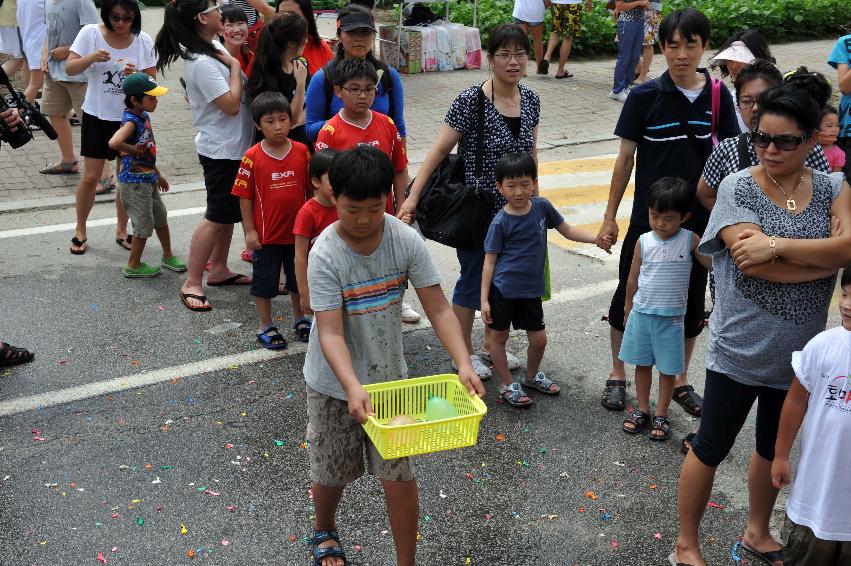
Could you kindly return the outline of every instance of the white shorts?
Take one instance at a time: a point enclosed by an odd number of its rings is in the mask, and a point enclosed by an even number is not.
[[[17,27],[0,27],[0,53],[16,59],[23,57],[23,55],[20,36]]]
[[[21,37],[23,50],[29,69],[34,70],[40,69],[41,63],[41,54],[46,34],[44,7],[43,1],[37,0],[18,0],[16,14]]]

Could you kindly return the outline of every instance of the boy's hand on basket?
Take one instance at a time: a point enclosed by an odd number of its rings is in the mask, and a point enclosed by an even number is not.
[[[460,363],[458,371],[459,380],[469,393],[477,395],[481,398],[484,398],[485,394],[485,390],[483,384],[467,358],[466,363]]]
[[[370,399],[368,394],[359,383],[356,388],[346,392],[348,400],[348,409],[351,416],[361,424],[363,424],[367,421],[367,417],[375,414],[371,405]]]

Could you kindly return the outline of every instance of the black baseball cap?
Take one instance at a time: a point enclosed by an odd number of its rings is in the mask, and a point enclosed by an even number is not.
[[[376,31],[374,19],[370,13],[352,10],[341,14],[338,20],[339,26],[339,30],[343,32],[349,32],[358,29],[368,29],[375,33]]]

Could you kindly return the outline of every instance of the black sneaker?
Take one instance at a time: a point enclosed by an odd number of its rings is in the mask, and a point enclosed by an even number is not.
[[[537,74],[542,75],[547,75],[548,73],[549,65],[549,61],[545,59],[542,59],[542,60],[538,62],[537,73]]]

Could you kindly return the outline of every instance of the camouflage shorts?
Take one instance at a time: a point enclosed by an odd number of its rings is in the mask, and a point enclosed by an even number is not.
[[[851,564],[851,541],[828,541],[817,538],[810,528],[793,522],[787,515],[784,522],[782,534],[787,538],[786,545],[783,549],[783,561],[786,566],[830,565]]]
[[[648,9],[645,9],[644,13],[645,17],[644,24],[644,38],[643,45],[654,45],[657,41],[660,24],[662,17],[660,11]]]
[[[380,480],[399,481],[409,481],[414,479],[413,459],[409,458],[402,458],[386,460],[382,458],[360,424],[349,415],[347,402],[320,393],[306,386],[308,419],[307,430],[307,439],[309,443],[309,462],[312,481],[325,486],[339,486],[349,484],[363,475],[365,469]],[[363,462],[366,457],[366,468]]]
[[[583,15],[585,8],[584,4],[554,4],[551,5],[552,17],[552,31],[561,37],[571,36],[575,38],[580,36],[582,32],[581,24]]]

